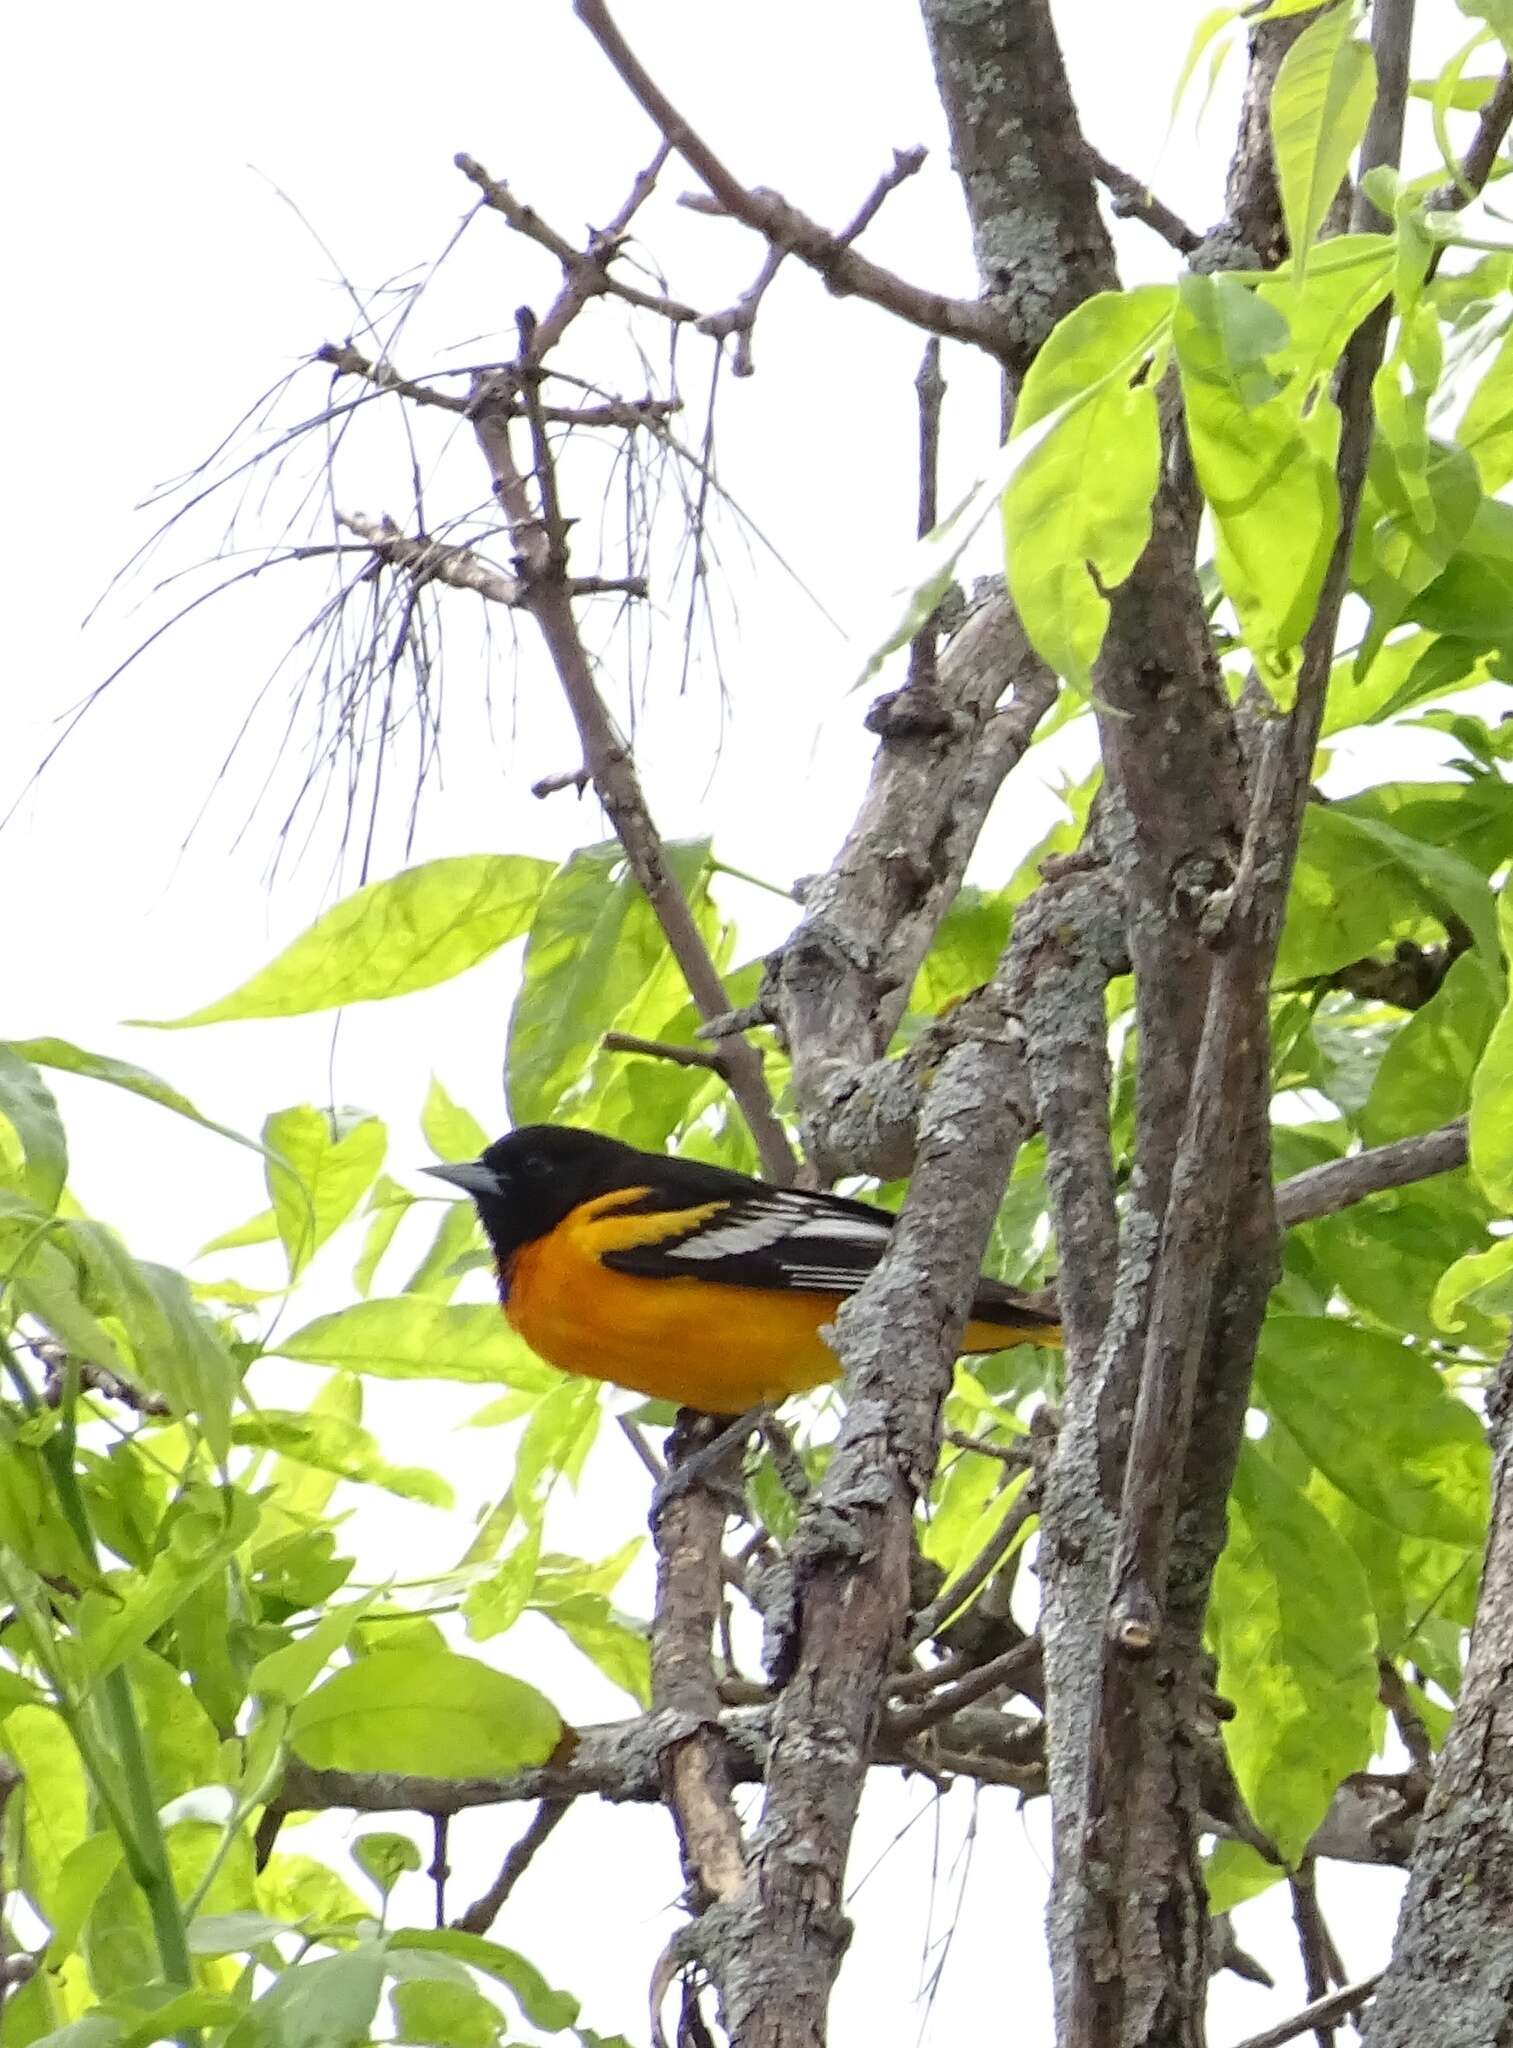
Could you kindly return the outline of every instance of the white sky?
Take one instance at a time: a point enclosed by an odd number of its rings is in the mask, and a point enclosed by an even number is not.
[[[349,278],[366,287],[434,257],[473,197],[450,160],[466,149],[568,233],[610,214],[651,150],[651,133],[561,0],[417,11],[378,0],[358,11],[269,0],[252,15],[180,3],[129,9],[86,3],[14,14],[4,141],[13,301],[3,333],[11,458],[0,520],[11,579],[10,685],[0,706],[0,809],[56,736],[56,722],[160,617],[145,573],[127,581],[81,638],[78,621],[152,526],[134,504],[206,455],[260,391],[352,320],[331,263],[279,191],[313,223]],[[271,580],[195,616],[111,689],[0,837],[8,921],[6,1035],[57,1034],[160,1070],[215,1116],[245,1129],[294,1100],[358,1102],[390,1119],[395,1173],[425,1157],[414,1121],[432,1070],[491,1127],[503,1127],[499,1069],[514,955],[401,1004],[329,1018],[158,1037],[119,1020],[178,1014],[245,978],[331,899],[330,845],[264,883],[281,805],[275,796],[238,841],[285,716],[282,696],[238,757],[186,854],[180,851],[253,695],[309,610],[309,592]],[[915,7],[904,0],[734,8],[687,0],[622,0],[620,22],[653,71],[735,170],[839,225],[901,145],[929,144],[927,170],[891,197],[864,246],[914,279],[970,292],[972,264]],[[872,620],[913,527],[915,336],[789,267],[763,306],[753,381],[726,384],[719,415],[721,474],[832,614],[853,632]],[[666,619],[640,733],[655,815],[669,835],[714,830],[722,858],[782,883],[829,862],[871,754],[842,641],[767,556],[748,562],[723,528],[739,622],[722,637],[730,709],[722,731],[708,667],[677,697],[678,613]],[[1049,2041],[1040,1920],[1045,1808],[1021,1821],[1005,1793],[983,1798],[953,1949],[927,2016],[921,1916],[933,1880],[936,1936],[955,1915],[968,1793],[931,1812],[927,1787],[890,1785],[869,1802],[852,1871],[863,1874],[909,1814],[919,1821],[869,1880],[835,2012],[839,2048],[1000,2032],[1010,1927],[1014,2041]],[[662,1815],[577,1813],[558,1831],[498,1931],[585,1999],[585,2022],[640,2038],[648,1967],[669,1931],[678,1875]],[[537,776],[576,765],[552,681],[529,648],[515,681],[501,640],[492,677],[496,740],[478,719],[476,641],[459,594],[448,688],[457,733],[423,814],[415,857],[489,850],[560,854],[603,831],[592,805],[528,795]],[[1194,137],[1195,94],[1162,151],[1172,81],[1201,6],[1060,0],[1058,19],[1089,137],[1202,228],[1218,213],[1234,76]],[[144,1254],[185,1262],[200,1241],[263,1206],[256,1160],[128,1099],[66,1082],[78,1195]],[[522,299],[543,307],[554,277],[495,219],[483,218],[429,293],[399,360],[423,370],[446,343],[509,327]],[[681,297],[723,306],[754,277],[761,251],[745,232],[664,206],[647,215],[646,239]],[[381,1389],[369,1409],[396,1459],[432,1455],[488,1495],[490,1442],[445,1435],[432,1397]],[[1291,1935],[1274,1894],[1241,1929],[1285,1987],[1272,1998],[1222,1979],[1212,2034],[1220,2045],[1300,2002]],[[608,1438],[562,1540],[606,1549],[640,1516],[644,1479]],[[945,503],[995,431],[997,395],[983,367],[949,351]],[[1350,1873],[1329,1884],[1350,1969],[1361,1974],[1384,1953],[1394,1879]],[[979,865],[991,880],[1054,814],[1043,769],[1013,778]],[[364,1512],[370,1539],[407,1560],[455,1556],[457,1530],[398,1506]],[[553,1660],[558,1702],[572,1719],[621,1711],[577,1660]],[[406,515],[404,469],[376,464],[354,479],[343,508]],[[755,951],[782,935],[781,905],[740,887],[726,897]],[[1119,229],[1127,282],[1170,274],[1167,251],[1139,227]],[[154,574],[186,568],[215,538],[206,525],[164,547]],[[459,1852],[459,1899],[488,1880],[496,1851]],[[501,1662],[537,1674],[530,1635],[497,1646]],[[314,1288],[317,1308],[342,1300],[341,1252]],[[402,865],[396,807],[376,871]],[[323,372],[300,385],[305,412],[326,402]],[[697,406],[706,372],[688,352],[684,388]]]

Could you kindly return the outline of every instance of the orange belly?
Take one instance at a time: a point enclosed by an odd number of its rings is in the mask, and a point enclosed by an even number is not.
[[[841,1365],[820,1330],[834,1321],[843,1297],[837,1294],[750,1290],[696,1278],[650,1279],[606,1269],[560,1228],[548,1239],[526,1245],[513,1259],[506,1280],[506,1318],[535,1353],[555,1367],[715,1414],[736,1414],[837,1379]],[[975,1321],[964,1334],[961,1351],[982,1353],[1006,1348],[1030,1335]]]

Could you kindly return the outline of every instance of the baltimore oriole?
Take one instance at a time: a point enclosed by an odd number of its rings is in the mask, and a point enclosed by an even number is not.
[[[840,1362],[820,1333],[876,1264],[888,1241],[893,1215],[857,1200],[773,1186],[712,1164],[647,1153],[583,1129],[525,1126],[489,1146],[477,1161],[424,1169],[472,1195],[493,1248],[504,1315],[535,1353],[556,1367],[714,1414],[737,1414],[837,1378]],[[960,1347],[963,1353],[990,1353],[1022,1342],[1059,1343],[1055,1306],[983,1276]]]

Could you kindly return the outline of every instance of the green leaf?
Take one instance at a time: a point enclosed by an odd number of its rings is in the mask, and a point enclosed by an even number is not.
[[[133,1064],[85,1050],[54,1036],[29,1040],[12,1042],[9,1050],[34,1063],[106,1083],[137,1095],[239,1145],[255,1151],[262,1150],[257,1141],[202,1114],[189,1099],[158,1076]]]
[[[417,1202],[417,1197],[388,1175],[380,1172],[371,1190],[366,1212],[371,1219],[353,1275],[353,1283],[359,1293],[365,1296],[369,1293],[377,1270],[407,1212]]]
[[[417,1846],[408,1836],[398,1832],[372,1830],[356,1836],[351,1843],[351,1852],[356,1862],[385,1898],[403,1875],[420,1869],[423,1860]]]
[[[1229,1539],[1215,1575],[1211,1622],[1218,1649],[1217,1689],[1237,1707],[1225,1731],[1226,1745],[1240,1790],[1261,1827],[1289,1863],[1296,1864],[1341,1780],[1370,1760],[1378,1684],[1369,1598],[1359,1563],[1317,1509],[1248,1442],[1242,1448],[1229,1508]]]
[[[569,1994],[549,1987],[538,1969],[515,1951],[491,1940],[455,1929],[400,1929],[389,1936],[391,1950],[446,1954],[460,1960],[504,1985],[512,1994],[525,2018],[535,2027],[548,2032],[558,2032],[572,2025],[578,2016],[579,2002]]]
[[[1342,656],[1332,668],[1323,734],[1326,738],[1352,727],[1381,722],[1424,700],[1478,687],[1491,678],[1494,656],[1467,638],[1418,632],[1382,647],[1358,673],[1356,657]]]
[[[1308,25],[1283,59],[1269,105],[1278,184],[1296,278],[1304,275],[1312,245],[1349,169],[1350,161],[1365,132],[1376,90],[1375,66],[1369,48],[1353,39],[1354,8],[1340,3]]]
[[[291,1643],[262,1657],[249,1675],[249,1690],[261,1697],[292,1706],[306,1696],[325,1667],[343,1648],[358,1622],[380,1596],[380,1589],[375,1587],[352,1602],[337,1608],[328,1608],[314,1627]]]
[[[1276,969],[1277,979],[1285,984],[1327,974],[1401,938],[1418,935],[1425,917],[1422,900],[1403,875],[1399,862],[1356,829],[1355,822],[1337,806],[1310,805],[1306,810]]]
[[[438,1078],[433,1074],[421,1115],[422,1132],[436,1157],[447,1162],[471,1160],[479,1156],[489,1144],[488,1135],[472,1113],[453,1101]]]
[[[1503,1237],[1484,1250],[1465,1255],[1448,1268],[1436,1289],[1432,1304],[1432,1315],[1443,1328],[1458,1333],[1464,1326],[1464,1316],[1456,1311],[1471,1308],[1488,1317],[1513,1316],[1513,1238]]]
[[[241,1379],[237,1367],[217,1327],[197,1308],[182,1275],[166,1267],[132,1259],[112,1230],[86,1219],[70,1219],[65,1226],[68,1242],[78,1253],[101,1304],[121,1320],[132,1349],[133,1366],[127,1374],[166,1399],[177,1418],[197,1423],[217,1461],[223,1462],[230,1448],[230,1409]]]
[[[1490,1457],[1482,1424],[1418,1352],[1393,1338],[1361,1329],[1336,1317],[1271,1316],[1264,1325],[1257,1364],[1257,1384],[1266,1403],[1333,1485],[1367,1512],[1408,1534],[1476,1550],[1484,1542],[1490,1483]]]
[[[1127,579],[1149,538],[1152,501],[1159,477],[1160,439],[1152,355],[1164,345],[1174,304],[1170,286],[1151,286],[1090,297],[1060,322],[1036,356],[1021,390],[1010,447],[1062,407],[1065,415],[1016,470],[1003,495],[1006,574],[1025,629],[1041,656],[1071,683],[1086,689],[1106,630],[1109,607],[1103,592]]]
[[[560,1385],[564,1376],[535,1358],[496,1308],[481,1304],[443,1305],[418,1296],[364,1302],[315,1320],[270,1347],[281,1356],[309,1364],[338,1367],[376,1377],[399,1379],[437,1379],[510,1385],[538,1394]]]
[[[265,1409],[236,1418],[232,1432],[235,1444],[277,1451],[283,1456],[353,1482],[376,1486],[397,1496],[442,1509],[453,1506],[453,1490],[444,1479],[427,1469],[393,1466],[381,1454],[374,1436],[359,1424],[337,1415]]]
[[[167,1543],[144,1576],[136,1579],[123,1603],[99,1622],[81,1631],[90,1681],[98,1681],[149,1641],[206,1578],[219,1569],[250,1535],[259,1520],[259,1506],[247,1496],[231,1491],[223,1493],[202,1490],[194,1503],[185,1503],[169,1522]]]
[[[1309,1239],[1334,1287],[1374,1322],[1429,1342],[1441,1335],[1431,1304],[1445,1270],[1484,1240],[1482,1210],[1471,1198],[1463,1176],[1382,1194],[1309,1226]],[[1474,1312],[1468,1314],[1461,1342],[1490,1350],[1498,1345],[1497,1325]]]
[[[311,1767],[361,1771],[416,1771],[445,1778],[497,1776],[545,1763],[562,1735],[562,1722],[548,1700],[534,1688],[475,1660],[448,1653],[402,1650],[380,1651],[338,1671],[298,1704],[290,1724],[291,1746]]]
[[[1470,1114],[1470,1154],[1472,1169],[1492,1202],[1505,1210],[1513,1207],[1513,989],[1492,1032],[1472,1082]],[[1508,960],[1513,961],[1513,881],[1503,884],[1497,917]]]
[[[213,1253],[277,1241],[279,1237],[278,1217],[271,1207],[260,1212],[242,1224],[235,1226],[204,1243],[195,1254],[196,1259],[203,1258]]]
[[[543,892],[525,952],[522,984],[510,1018],[506,1071],[511,1120],[517,1125],[562,1119],[595,1056],[605,1030],[617,1027],[651,975],[671,956],[654,914],[628,867],[617,840],[578,850],[553,876]],[[702,841],[669,843],[668,864],[697,915],[708,899],[709,846]]]
[[[1263,679],[1284,706],[1295,684],[1296,651],[1312,617],[1338,525],[1338,495],[1333,468],[1339,415],[1323,399],[1305,413],[1260,362],[1259,350],[1269,340],[1274,348],[1285,338],[1263,322],[1285,325],[1271,306],[1250,303],[1249,290],[1233,277],[1194,275],[1183,279],[1172,330],[1194,463],[1215,523],[1217,571]]]
[[[377,1001],[436,985],[465,971],[528,928],[550,871],[549,863],[521,855],[478,855],[435,860],[361,889],[332,908],[261,971],[225,997],[175,1020],[132,1020],[155,1028],[176,1029],[229,1020],[294,1016],[365,1001]]]
[[[1417,1134],[1452,1120],[1468,1109],[1472,1079],[1498,1013],[1498,994],[1486,958],[1473,952],[1455,960],[1432,999],[1409,1017],[1387,1048],[1359,1121],[1363,1138],[1373,1146]]]
[[[389,1995],[396,2028],[394,2039],[399,2048],[490,2048],[504,2038],[504,2014],[471,1982],[432,1981],[396,1982]]]
[[[558,1597],[531,1599],[530,1606],[551,1621],[602,1674],[645,1709],[651,1706],[650,1646],[647,1625],[617,1612],[601,1593],[581,1592]]]
[[[1457,439],[1473,458],[1484,489],[1493,494],[1513,478],[1513,328],[1509,329],[1467,403],[1457,430]]]
[[[385,1125],[377,1118],[355,1110],[322,1110],[306,1105],[278,1112],[266,1119],[263,1134],[269,1154],[266,1176],[280,1237],[285,1247],[291,1281],[298,1277],[315,1252],[354,1211],[382,1164],[387,1145]]]
[[[187,1928],[187,1941],[191,1955],[207,1957],[250,1953],[278,1937],[298,1931],[289,1923],[252,1909],[222,1913],[197,1915]]]
[[[481,1264],[484,1260],[481,1231],[474,1205],[468,1201],[451,1203],[443,1207],[431,1245],[405,1285],[405,1294],[420,1295],[439,1302],[449,1301],[463,1277],[467,1255],[476,1251]]]
[[[364,1941],[345,1953],[287,1967],[230,2034],[227,2048],[360,2048],[368,2041],[385,1974],[384,1946],[381,1942]]]
[[[1282,1881],[1286,1874],[1283,1868],[1267,1861],[1249,1844],[1231,1840],[1220,1840],[1204,1864],[1204,1880],[1210,1915],[1228,1912]]]
[[[0,1134],[8,1126],[18,1142],[17,1146],[0,1145],[0,1183],[8,1184],[43,1212],[54,1211],[66,1181],[68,1168],[66,1137],[55,1100],[32,1063],[11,1047],[0,1043]]]

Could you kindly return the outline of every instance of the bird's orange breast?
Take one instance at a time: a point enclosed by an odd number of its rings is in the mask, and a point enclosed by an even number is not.
[[[500,1275],[506,1318],[535,1353],[555,1367],[715,1414],[736,1414],[837,1379],[840,1361],[820,1332],[833,1323],[844,1297],[837,1293],[742,1287],[700,1277],[651,1278],[617,1272],[601,1264],[599,1252],[673,1236],[665,1216],[615,1214],[646,1191],[632,1188],[586,1205],[549,1234],[523,1246]],[[1019,1332],[979,1321],[969,1324],[961,1345],[962,1352],[988,1352],[1055,1333]]]

